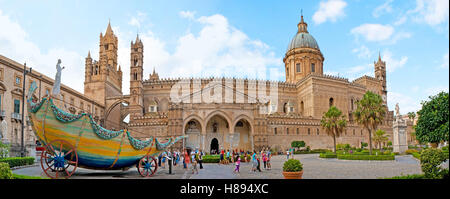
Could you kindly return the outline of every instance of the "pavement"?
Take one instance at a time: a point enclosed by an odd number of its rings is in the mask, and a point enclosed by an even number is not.
[[[304,170],[303,179],[372,179],[389,177],[412,174],[421,174],[420,162],[410,155],[396,156],[396,160],[388,161],[372,161],[350,160],[326,159],[319,158],[319,154],[300,154],[293,157],[300,160],[303,165]],[[69,179],[283,179],[282,168],[284,161],[286,161],[286,156],[281,155],[272,157],[272,170],[265,170],[261,164],[262,172],[251,172],[251,163],[241,163],[240,173],[234,173],[235,164],[230,164],[226,165],[214,163],[203,164],[204,168],[193,174],[191,168],[187,170],[183,169],[181,164],[172,168],[172,174],[168,174],[168,167],[166,164],[165,168],[159,167],[154,176],[147,178],[141,177],[135,167],[133,167],[126,171],[118,170],[94,170],[77,168],[75,174]],[[13,173],[24,175],[46,177],[41,168],[39,163],[34,166],[18,169],[14,169]],[[447,160],[442,166],[448,169],[449,165]]]

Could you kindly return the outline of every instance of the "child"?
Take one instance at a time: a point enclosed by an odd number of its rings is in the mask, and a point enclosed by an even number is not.
[[[237,161],[235,163],[236,167],[234,171],[235,172],[240,173],[239,169],[241,160],[240,157],[241,156],[238,156]]]
[[[262,155],[262,156],[264,167],[265,170],[266,168],[267,157],[266,154],[263,150]]]
[[[197,163],[197,160],[196,155],[193,151],[191,156],[192,166],[192,174],[194,174],[194,170],[198,175]]]

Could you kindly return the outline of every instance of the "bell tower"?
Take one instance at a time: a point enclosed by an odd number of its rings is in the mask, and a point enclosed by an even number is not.
[[[107,29],[104,35],[100,32],[99,55],[99,61],[93,60],[89,51],[89,53],[85,60],[85,71],[84,94],[90,98],[95,100],[101,104],[105,105],[107,97],[113,96],[117,96],[122,95],[122,72],[120,66],[117,65],[118,40],[113,31],[109,22]]]
[[[383,101],[384,104],[387,105],[387,97],[386,78],[386,62],[381,60],[381,56],[379,53],[378,61],[376,62],[374,62],[375,72],[375,78],[379,80],[381,84],[380,87],[380,93],[382,97]]]
[[[130,66],[130,113],[137,115],[144,115],[143,92],[143,44],[138,34],[135,42],[131,41]]]

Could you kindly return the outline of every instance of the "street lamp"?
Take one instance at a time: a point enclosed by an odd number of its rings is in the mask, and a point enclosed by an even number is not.
[[[24,114],[25,108],[24,110],[25,98],[25,88],[26,76],[27,74],[32,72],[32,70],[31,66],[29,70],[26,69],[26,63],[24,63],[23,80],[22,97],[22,118],[21,123],[22,121],[21,136],[21,157],[23,157],[25,156],[24,139],[24,131],[25,125],[24,118]]]

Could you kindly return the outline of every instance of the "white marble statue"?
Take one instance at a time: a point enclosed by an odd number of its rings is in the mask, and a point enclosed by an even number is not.
[[[6,138],[7,130],[7,123],[5,119],[3,119],[0,125],[0,132],[1,130],[0,135],[0,141],[5,138]]]
[[[399,106],[398,102],[395,107],[396,115],[396,116],[400,116]]]
[[[56,66],[57,72],[55,76],[54,87],[53,85],[52,95],[56,97],[57,96],[60,94],[61,75],[62,70],[66,67],[62,67],[61,69],[61,61],[62,60],[58,59],[58,62]]]

